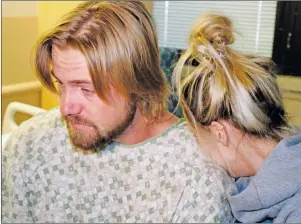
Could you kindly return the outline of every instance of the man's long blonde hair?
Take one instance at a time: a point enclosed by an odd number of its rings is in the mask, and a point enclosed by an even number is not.
[[[169,92],[166,78],[160,66],[160,56],[158,46],[157,36],[152,17],[148,12],[143,3],[139,1],[97,1],[93,2],[86,2],[81,4],[63,17],[61,23],[48,33],[41,37],[38,43],[35,58],[35,63],[37,74],[42,84],[52,91],[57,92],[51,77],[51,64],[52,62],[51,51],[53,45],[64,48],[71,47],[81,51],[85,57],[89,69],[92,82],[97,93],[101,99],[107,102],[107,96],[112,86],[123,96],[127,99],[135,99],[141,110],[142,114],[146,117],[149,122],[153,121],[159,118],[165,110]]]
[[[277,84],[276,76],[271,70],[273,63],[268,59],[256,57],[249,57],[238,52],[228,46],[234,42],[233,29],[230,19],[220,14],[207,12],[201,15],[198,19],[190,35],[189,43],[189,47],[181,56],[174,70],[173,80],[182,105],[184,109],[184,115],[188,120],[192,126],[199,124],[206,126],[219,119],[225,119],[231,122],[245,132],[260,137],[268,137],[279,140],[283,137],[283,133],[289,129],[285,113],[279,88]],[[191,69],[186,73],[183,72],[184,65],[190,65],[194,59],[198,64],[195,69]]]

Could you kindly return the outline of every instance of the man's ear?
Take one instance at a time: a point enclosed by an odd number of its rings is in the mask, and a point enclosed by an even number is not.
[[[224,146],[228,146],[229,142],[229,137],[226,129],[223,124],[217,121],[213,121],[209,126],[211,132],[218,142],[224,145]]]

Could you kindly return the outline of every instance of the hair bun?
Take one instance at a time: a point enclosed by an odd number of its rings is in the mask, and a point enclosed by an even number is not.
[[[198,45],[206,45],[209,43],[213,45],[213,47],[217,49],[231,44],[234,42],[233,29],[231,20],[224,16],[214,13],[203,13],[196,21],[196,23],[190,37],[192,39],[190,43],[194,43]]]

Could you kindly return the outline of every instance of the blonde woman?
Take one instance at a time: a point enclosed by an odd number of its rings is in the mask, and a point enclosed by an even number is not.
[[[184,115],[193,129],[201,147],[211,158],[226,169],[232,177],[237,177],[234,188],[229,191],[228,198],[234,215],[238,221],[251,223],[265,221],[263,220],[283,223],[301,222],[301,134],[295,135],[288,124],[279,88],[276,81],[276,76],[271,70],[272,64],[269,60],[255,57],[249,57],[234,50],[230,46],[234,41],[232,24],[229,18],[215,13],[204,13],[197,21],[190,35],[189,46],[180,58],[175,68],[173,80],[176,85],[177,92],[184,110]],[[184,65],[188,65],[197,60],[198,64],[195,68],[184,69]]]

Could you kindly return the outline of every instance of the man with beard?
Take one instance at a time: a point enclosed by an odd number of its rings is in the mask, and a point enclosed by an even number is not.
[[[56,108],[37,116],[22,124],[18,130],[12,134],[3,152],[2,182],[3,186],[2,201],[3,208],[2,222],[67,222],[71,223],[110,222],[232,222],[232,216],[225,194],[223,183],[225,173],[200,152],[195,138],[189,131],[185,122],[166,111],[166,101],[169,92],[166,79],[160,67],[160,60],[156,34],[151,16],[141,2],[121,1],[83,3],[66,15],[61,23],[38,41],[35,59],[37,74],[42,84],[59,95],[60,103],[60,111]]]

